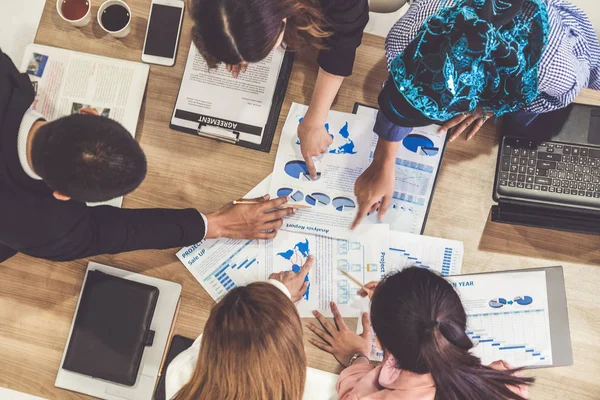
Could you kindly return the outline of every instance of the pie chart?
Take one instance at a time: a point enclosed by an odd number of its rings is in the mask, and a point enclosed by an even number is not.
[[[311,195],[307,195],[305,200],[309,204],[315,206],[324,206],[328,205],[331,201],[330,197],[327,195],[323,193],[312,193]]]
[[[332,204],[336,210],[341,212],[345,211],[352,210],[356,207],[355,202],[351,199],[344,197],[338,197],[333,199]]]
[[[291,199],[295,201],[296,202],[302,201],[304,197],[303,193],[300,191],[296,191],[292,196],[291,194]]]
[[[432,140],[425,136],[417,134],[409,134],[402,142],[404,147],[408,150],[412,152],[420,155],[431,156],[437,155],[440,149],[435,146]]]
[[[280,188],[279,190],[278,188],[277,195],[278,197],[285,196],[286,196],[290,195],[293,191],[293,189],[291,188]]]
[[[506,299],[502,298],[496,298],[489,301],[491,302],[488,303],[490,307],[495,308],[502,308],[505,304],[506,306],[507,302]]]
[[[305,174],[308,174],[308,169],[305,162],[303,161],[298,160],[294,160],[287,163],[284,168],[285,172],[290,176],[294,178],[298,179]]]
[[[520,305],[528,305],[532,303],[533,301],[532,297],[528,296],[518,296],[514,298],[514,300],[515,302]]]

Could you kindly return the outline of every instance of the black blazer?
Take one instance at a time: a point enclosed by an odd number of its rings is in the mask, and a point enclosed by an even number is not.
[[[105,253],[117,253],[141,249],[164,249],[195,244],[203,238],[205,230],[204,222],[199,212],[194,209],[173,210],[169,209],[119,209],[107,206],[87,207],[85,203],[74,201],[59,201],[54,198],[51,190],[44,182],[29,178],[22,169],[18,158],[17,137],[22,118],[34,100],[34,93],[29,77],[25,74],[20,74],[10,58],[0,50],[0,263],[19,252],[32,256],[57,261],[67,261]]]

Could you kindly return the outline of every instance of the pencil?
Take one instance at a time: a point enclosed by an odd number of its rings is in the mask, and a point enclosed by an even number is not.
[[[235,205],[249,205],[256,204],[260,203],[260,201],[241,199],[239,200],[234,200],[233,203]],[[297,204],[284,204],[278,207],[281,208],[289,208],[306,209],[310,209],[311,207],[312,206]]]
[[[357,279],[352,276],[347,272],[341,269],[337,269],[348,278],[358,285],[362,289],[364,286],[364,284],[362,283]]]

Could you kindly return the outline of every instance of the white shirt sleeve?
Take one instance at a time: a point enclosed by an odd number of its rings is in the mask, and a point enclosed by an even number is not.
[[[268,279],[267,282],[273,285],[282,291],[287,297],[291,299],[291,294],[288,288],[281,282],[277,280],[273,279]]]

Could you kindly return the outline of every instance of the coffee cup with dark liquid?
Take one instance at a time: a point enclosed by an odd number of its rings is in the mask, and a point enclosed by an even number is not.
[[[88,24],[91,19],[91,0],[57,0],[56,5],[57,11],[61,18],[76,27],[82,27]]]
[[[131,32],[131,11],[128,5],[123,0],[107,0],[99,8],[97,17],[98,22],[102,29],[117,38],[124,38]]]

